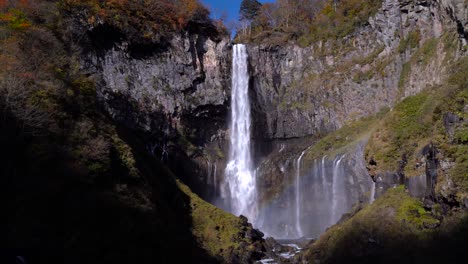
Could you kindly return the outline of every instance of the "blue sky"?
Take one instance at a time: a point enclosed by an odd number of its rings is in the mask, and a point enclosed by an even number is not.
[[[201,0],[201,2],[205,4],[208,8],[209,7],[214,17],[217,18],[223,13],[221,12],[226,12],[228,16],[228,21],[234,20],[238,20],[238,15],[240,4],[242,0]],[[264,3],[269,2],[273,2],[273,0],[259,0],[259,2]]]

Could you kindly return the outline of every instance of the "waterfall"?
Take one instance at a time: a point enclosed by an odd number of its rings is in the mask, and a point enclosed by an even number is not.
[[[295,192],[296,204],[296,223],[295,223],[297,235],[302,238],[303,234],[300,221],[301,216],[300,203],[301,198],[300,185],[301,161],[303,156],[306,152],[308,150],[304,150],[300,155],[297,160],[296,163],[296,183],[295,188],[296,188]]]
[[[375,198],[375,193],[376,183],[373,181],[372,180],[370,195],[369,200],[369,204],[372,204],[374,202]]]
[[[217,164],[215,161],[214,165],[213,178],[213,185],[215,194],[216,194],[217,188]]]
[[[325,162],[326,156],[324,156],[322,157],[321,168],[322,186],[322,188],[325,200],[326,199],[328,199],[328,186],[326,178]]]
[[[332,187],[332,219],[331,219],[333,223],[336,223],[338,219],[336,219],[338,201],[341,194],[339,192],[344,190],[339,190],[340,185],[338,181],[340,180],[338,178],[343,175],[339,175],[339,166],[342,160],[345,156],[340,156],[342,157],[337,156],[334,162],[333,170]]]
[[[210,184],[211,180],[212,165],[210,161],[208,159],[207,161],[207,173],[208,171],[207,178],[207,184]]]
[[[349,211],[354,203],[358,201],[361,194],[360,190],[371,190],[371,181],[368,177],[366,167],[362,165],[358,171],[350,167],[355,164],[354,155],[343,154],[323,156],[314,160],[306,165],[306,154],[310,149],[299,153],[292,159],[276,165],[274,169],[291,179],[291,184],[279,195],[278,202],[262,204],[256,225],[271,237],[294,239],[300,237],[317,237],[339,220],[342,215]]]
[[[252,169],[252,163],[250,145],[250,127],[251,123],[250,114],[250,105],[248,93],[248,84],[249,80],[247,60],[247,53],[245,45],[238,44],[233,47],[232,81],[230,139],[230,149],[229,158],[225,173],[225,179],[228,186],[230,209],[233,214],[239,215],[241,214],[247,216],[251,221],[255,221],[256,206],[255,183],[255,178]]]

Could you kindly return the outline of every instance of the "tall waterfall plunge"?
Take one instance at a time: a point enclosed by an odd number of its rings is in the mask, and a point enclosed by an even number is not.
[[[363,159],[357,158],[363,156],[364,143],[358,145],[355,151],[346,155],[326,156],[313,160],[307,159],[308,149],[296,154],[294,158],[290,156],[282,154],[276,159],[265,159],[255,171],[251,151],[251,112],[249,98],[249,89],[248,57],[246,47],[240,44],[233,47],[230,133],[230,148],[224,177],[218,189],[222,199],[221,207],[234,214],[247,216],[251,222],[268,236],[279,238],[319,237],[326,229],[338,221],[342,215],[348,211],[354,203],[358,201],[361,194],[365,192],[371,191],[371,180],[367,175],[367,171]],[[213,183],[216,192],[216,164],[208,162],[209,172],[209,181]],[[280,180],[281,186],[271,185],[266,175],[273,175],[273,180]],[[270,188],[281,190],[273,196],[267,196]],[[278,153],[287,152],[283,143],[278,149]],[[257,171],[262,180],[257,187],[256,180]]]
[[[225,173],[225,182],[228,193],[226,197],[229,203],[230,211],[234,214],[247,216],[251,222],[255,222],[256,212],[256,188],[255,176],[253,169],[250,145],[250,134],[251,120],[250,105],[248,93],[248,85],[249,79],[246,47],[242,44],[238,44],[233,46],[232,85],[231,108],[230,141],[230,148],[229,159]]]

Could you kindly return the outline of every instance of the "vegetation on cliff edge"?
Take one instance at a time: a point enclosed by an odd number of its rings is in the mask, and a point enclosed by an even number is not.
[[[264,42],[274,44],[280,44],[286,42],[291,39],[296,41],[302,46],[306,46],[319,40],[336,39],[342,38],[353,33],[355,29],[368,23],[369,17],[375,14],[382,4],[381,0],[364,1],[360,0],[343,0],[339,1],[327,0],[292,0],[287,1],[279,0],[272,3],[266,3],[260,6],[254,17],[245,23],[241,23],[241,27],[251,27],[248,31],[244,30],[237,36],[239,41],[248,42]]]
[[[461,212],[453,212],[441,222],[437,212],[432,212],[425,209],[420,201],[409,196],[403,185],[389,190],[372,204],[365,207],[349,219],[332,227],[307,249],[301,259],[310,263],[341,263],[342,261],[364,263],[420,263],[433,262],[435,259],[448,262],[457,260],[465,253],[461,241],[468,233],[467,227],[468,217]],[[443,249],[446,254],[438,253]],[[438,229],[433,228],[440,225]]]
[[[468,79],[465,74],[468,70],[468,60],[466,56],[454,64],[447,82],[439,86],[428,89],[417,95],[408,97],[398,104],[394,108],[381,122],[379,127],[372,135],[366,150],[366,160],[373,159],[377,164],[378,171],[398,171],[403,163],[405,176],[419,175],[423,173],[417,165],[420,161],[422,148],[430,144],[439,151],[438,159],[442,158],[448,161],[455,162],[455,166],[449,173],[454,181],[460,188],[459,199],[462,200],[468,190],[467,159],[467,150],[465,138],[466,125],[463,121],[454,124],[452,135],[450,125],[446,120],[451,116],[456,117],[457,121],[467,119],[466,105],[468,101]]]

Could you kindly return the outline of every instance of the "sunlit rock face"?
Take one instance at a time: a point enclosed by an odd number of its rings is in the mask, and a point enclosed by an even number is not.
[[[340,127],[346,122],[374,114],[384,107],[391,107],[401,98],[416,94],[428,85],[436,85],[441,83],[446,75],[447,68],[443,61],[446,55],[443,50],[436,50],[434,59],[427,65],[414,65],[405,85],[405,89],[401,89],[399,83],[404,67],[416,50],[399,51],[400,45],[412,34],[419,33],[418,46],[431,39],[440,37],[444,32],[459,31],[461,41],[466,42],[467,34],[467,12],[462,0],[418,1],[385,0],[376,15],[370,18],[368,24],[360,28],[353,34],[336,42],[332,40],[320,41],[305,47],[290,43],[284,45],[258,44],[248,45],[252,74],[251,82],[255,100],[254,105],[255,137],[269,139],[289,139],[313,135],[325,134]]]
[[[207,32],[187,32],[174,35],[158,43],[141,44],[127,38],[107,24],[92,28],[81,28],[87,32],[83,41],[86,47],[83,51],[82,68],[96,79],[98,98],[110,116],[118,122],[141,133],[148,152],[157,157],[172,169],[175,174],[191,187],[193,191],[209,201],[220,195],[218,185],[222,179],[219,175],[224,174],[228,141],[227,133],[231,80],[231,45],[228,37]]]
[[[196,119],[205,116],[215,117],[226,114],[227,105],[230,89],[230,50],[228,40],[224,39],[217,42],[203,35],[187,34],[180,36],[175,36],[167,43],[157,49],[153,48],[137,54],[132,53],[132,45],[131,40],[118,42],[100,53],[89,53],[85,63],[94,64],[102,81],[98,91],[109,112],[116,118],[126,122],[131,125],[149,130],[160,127],[157,121],[151,118],[151,114],[159,114],[165,116],[170,126],[186,126],[189,121],[183,117],[189,114]],[[119,96],[133,102],[135,105],[131,107],[117,104]]]
[[[260,211],[259,224],[268,235],[283,237],[316,236],[332,224],[355,203],[361,200],[368,202],[383,194],[386,190],[405,183],[405,175],[398,171],[383,172],[378,175],[370,175],[365,166],[374,166],[365,161],[362,153],[351,158],[349,153],[335,153],[322,159],[308,160],[307,155],[299,162],[300,154],[321,137],[356,119],[374,115],[384,108],[390,109],[401,99],[421,92],[425,87],[439,84],[446,79],[448,66],[443,61],[450,57],[440,44],[435,48],[431,60],[426,63],[413,63],[411,71],[401,84],[408,62],[417,55],[417,50],[434,39],[441,38],[444,32],[454,32],[460,42],[466,43],[466,10],[461,1],[413,1],[385,0],[377,14],[369,19],[369,23],[337,43],[330,41],[320,41],[304,47],[291,43],[283,45],[273,45],[269,43],[247,45],[250,58],[253,135]],[[429,188],[415,178],[410,180],[411,189],[415,196],[420,196]],[[417,47],[402,49],[402,43],[413,34],[419,34]],[[298,176],[297,163],[301,164]]]

